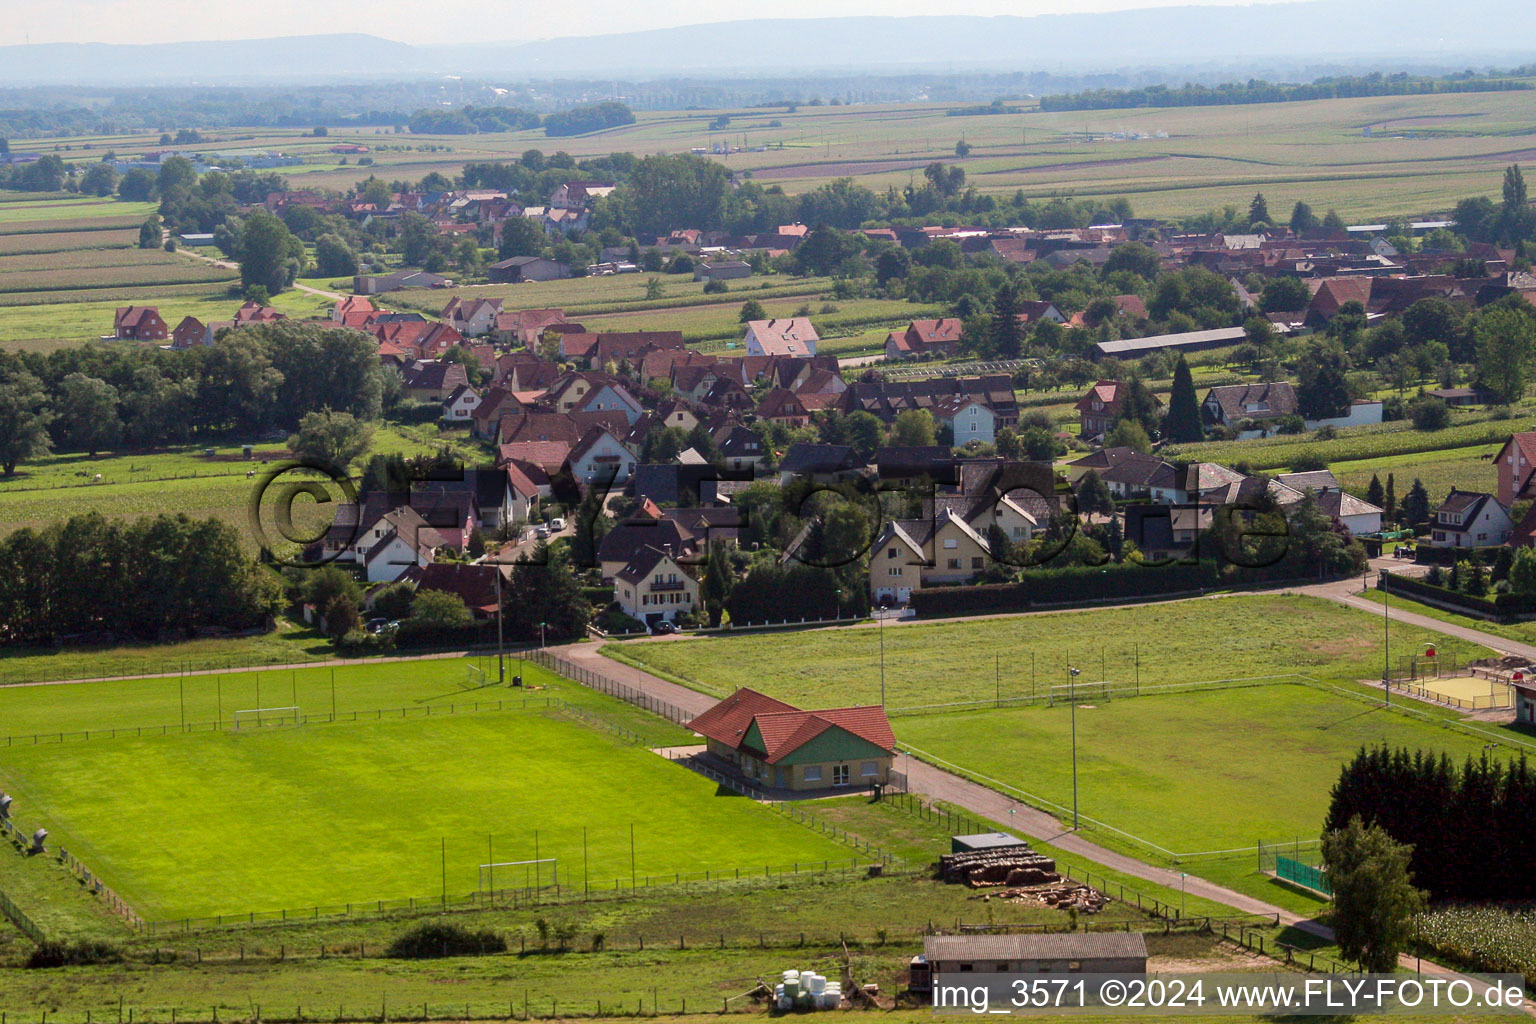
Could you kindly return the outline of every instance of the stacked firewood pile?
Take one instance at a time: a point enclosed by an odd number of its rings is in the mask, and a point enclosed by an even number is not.
[[[1074,909],[1080,913],[1095,914],[1102,910],[1109,900],[1108,896],[1088,886],[1079,883],[1067,881],[1060,884],[1028,888],[1009,888],[996,892],[989,892],[973,897],[984,900],[1000,899],[1012,902],[1033,904],[1060,910]]]
[[[1035,853],[1028,845],[1008,848],[953,853],[942,856],[939,863],[939,877],[949,883],[963,883],[975,887],[1004,886],[1030,886],[1057,882],[1061,877],[1056,873],[1054,859]]]

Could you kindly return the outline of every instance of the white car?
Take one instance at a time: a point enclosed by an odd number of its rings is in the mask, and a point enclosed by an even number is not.
[[[563,518],[556,517],[550,520],[549,527],[551,531],[557,533],[562,531],[566,528],[566,524]]]

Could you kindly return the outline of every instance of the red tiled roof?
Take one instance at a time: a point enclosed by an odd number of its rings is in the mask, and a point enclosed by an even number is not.
[[[691,721],[687,727],[699,734],[735,748],[741,741],[754,716],[761,714],[798,710],[791,705],[749,688],[741,688]]]
[[[742,688],[689,723],[690,730],[738,749],[754,720],[762,737],[764,761],[775,764],[830,728],[839,728],[886,751],[894,751],[895,739],[884,710],[877,706],[860,706],[811,711],[804,711],[748,688]]]

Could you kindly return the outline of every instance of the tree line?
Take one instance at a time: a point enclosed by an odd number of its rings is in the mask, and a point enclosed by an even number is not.
[[[1261,79],[1212,85],[1187,83],[1180,87],[1157,84],[1137,88],[1088,90],[1083,92],[1043,96],[1039,108],[1046,112],[1147,107],[1176,107],[1290,102],[1307,100],[1531,90],[1531,83],[1506,78],[1410,76],[1406,73],[1384,75],[1378,72],[1366,75],[1325,77],[1306,84],[1268,82]]]
[[[1441,900],[1527,900],[1536,897],[1536,879],[1528,869],[1536,810],[1536,776],[1523,756],[1507,762],[1469,756],[1459,769],[1445,753],[1383,746],[1361,750],[1343,769],[1333,789],[1325,826],[1327,832],[1344,829],[1355,816],[1386,831],[1396,842],[1412,846],[1410,865],[1414,883]]]
[[[306,414],[326,409],[372,420],[400,395],[400,376],[379,364],[375,341],[361,331],[281,321],[226,331],[212,345],[179,351],[101,346],[65,348],[46,355],[33,352],[0,353],[0,471],[11,476],[19,463],[59,450],[95,453],[120,447],[145,448],[186,442],[198,436],[239,432],[249,438],[277,430],[296,430]]]
[[[548,137],[572,136],[635,122],[635,116],[627,105],[613,100],[594,104],[580,105],[542,117],[535,113],[514,107],[466,105],[462,107],[446,109],[421,108],[411,115],[409,126],[413,134],[451,135],[513,132],[543,127]]]
[[[132,521],[107,519],[97,512],[51,524],[42,530],[25,527],[0,540],[0,645],[34,645],[65,641],[110,642],[130,639],[149,641],[190,638],[204,631],[266,629],[282,604],[282,592],[277,579],[242,552],[238,532],[227,523],[164,514]]]

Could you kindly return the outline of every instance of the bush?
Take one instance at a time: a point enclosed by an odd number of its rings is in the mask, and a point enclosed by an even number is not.
[[[1450,410],[1443,400],[1427,396],[1413,400],[1408,407],[1408,413],[1415,429],[1422,431],[1436,431],[1444,429],[1450,425]]]
[[[615,608],[604,613],[597,620],[597,626],[607,634],[622,634],[640,632],[646,632],[647,628],[644,623],[629,616]]]
[[[401,959],[426,959],[452,956],[481,955],[505,952],[508,945],[503,937],[491,930],[472,931],[457,923],[422,922],[398,936],[387,949],[386,956]]]
[[[704,294],[714,294],[727,293],[729,289],[726,281],[722,280],[711,279],[704,284],[703,291]]]
[[[121,950],[109,943],[93,940],[81,940],[69,943],[56,940],[46,940],[34,949],[24,965],[31,969],[123,962]]]

